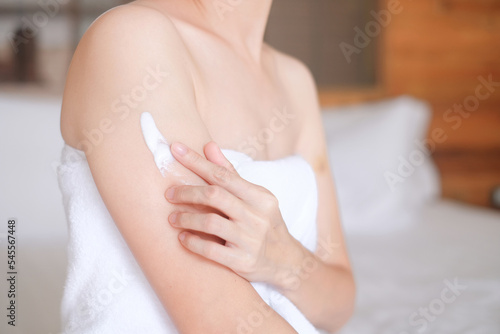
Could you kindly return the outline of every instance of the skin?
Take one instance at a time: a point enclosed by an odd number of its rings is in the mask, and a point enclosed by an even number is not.
[[[333,332],[342,326],[352,314],[355,287],[340,225],[334,185],[330,171],[316,90],[311,74],[300,62],[271,48],[262,41],[271,1],[243,1],[221,16],[210,1],[142,0],[114,8],[97,19],[82,38],[69,68],[61,115],[61,132],[68,145],[84,150],[96,185],[113,219],[163,305],[181,333],[236,333],[240,321],[255,311],[262,312],[263,302],[248,281],[263,281],[273,285],[294,303],[315,326]],[[273,195],[266,189],[243,180],[219,151],[218,147],[244,151],[257,160],[272,160],[299,153],[310,163],[315,173],[318,187],[318,251],[313,255],[288,233]],[[171,147],[176,160],[172,166],[172,175],[161,176],[142,137],[139,118],[142,111],[150,111],[167,142],[186,144],[188,154],[181,156]],[[269,125],[275,111],[284,109],[295,116],[267,144],[255,142],[256,135]],[[263,324],[255,331],[261,333],[294,333],[293,329],[275,312],[267,308]],[[156,88],[147,90],[147,95],[139,99],[136,93],[148,74],[147,68],[159,69],[163,73]],[[303,263],[304,259],[312,259],[316,264],[313,271],[301,276],[299,286],[283,278]],[[89,145],[89,133],[102,133],[102,138]],[[169,189],[176,189],[171,199],[165,198]],[[105,119],[111,121],[112,127],[102,126]]]

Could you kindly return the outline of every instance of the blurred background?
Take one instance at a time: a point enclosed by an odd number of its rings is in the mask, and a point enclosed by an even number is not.
[[[274,0],[265,37],[268,43],[299,58],[309,66],[317,82],[343,222],[358,285],[358,305],[355,315],[343,333],[500,333],[500,261],[500,54],[500,0]],[[67,228],[56,174],[63,142],[59,130],[59,114],[66,72],[76,46],[89,25],[105,10],[130,1],[120,0],[0,0],[0,266],[5,273],[7,219],[17,219],[19,275],[18,285],[19,325],[15,328],[0,322],[0,333],[57,333],[61,330],[59,309],[67,266],[66,254]],[[446,304],[440,296],[455,278],[468,288],[456,303]],[[0,285],[0,310],[4,307],[7,286],[2,278]],[[431,155],[422,163],[411,160],[424,150]],[[425,317],[418,312],[427,306],[434,318]],[[389,185],[400,177],[395,190]]]
[[[429,133],[438,127],[446,131],[447,139],[436,146],[433,156],[441,173],[443,196],[486,207],[494,206],[491,200],[494,189],[500,184],[500,87],[476,107],[474,101],[464,101],[470,104],[470,116],[464,116],[461,123],[449,120],[452,114],[447,111],[474,94],[479,82],[478,77],[492,76],[494,81],[500,82],[500,0],[408,0],[394,1],[358,0],[352,1],[318,0],[313,1],[285,0],[275,2],[268,29],[268,39],[270,43],[302,59],[312,70],[318,83],[321,103],[325,106],[372,100],[405,94],[427,101],[432,107],[433,115]],[[384,11],[384,15],[373,15],[374,8]]]

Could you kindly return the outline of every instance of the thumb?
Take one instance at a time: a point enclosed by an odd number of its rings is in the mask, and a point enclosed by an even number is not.
[[[218,165],[222,166],[235,173],[238,174],[236,170],[229,160],[225,157],[220,148],[214,141],[211,141],[205,145],[204,150],[205,155],[207,159],[208,160]]]

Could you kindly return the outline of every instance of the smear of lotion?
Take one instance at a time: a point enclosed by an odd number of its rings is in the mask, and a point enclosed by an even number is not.
[[[154,160],[163,177],[166,177],[166,173],[171,171],[171,167],[175,159],[172,154],[170,148],[169,144],[158,129],[152,116],[149,112],[143,112],[140,119],[142,132],[147,145],[149,149],[153,154]]]
[[[177,172],[172,168],[173,164],[176,160],[171,153],[170,146],[157,127],[152,115],[148,112],[143,112],[140,119],[142,132],[147,145],[152,154],[153,154],[154,160],[163,177],[166,177],[167,173],[177,176],[179,181],[184,184],[191,184],[183,179],[187,176]],[[260,161],[255,161],[247,154],[237,151],[229,149],[220,149],[224,155],[233,165],[237,170],[241,162],[258,162]]]

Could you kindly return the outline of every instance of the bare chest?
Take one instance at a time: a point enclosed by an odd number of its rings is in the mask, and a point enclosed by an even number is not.
[[[220,147],[236,150],[249,155],[255,160],[271,160],[283,157],[294,153],[300,129],[300,120],[297,108],[293,104],[287,94],[286,87],[274,73],[256,73],[235,61],[228,59],[203,59],[198,66],[198,73],[195,79],[196,95],[199,112],[213,139]]]

